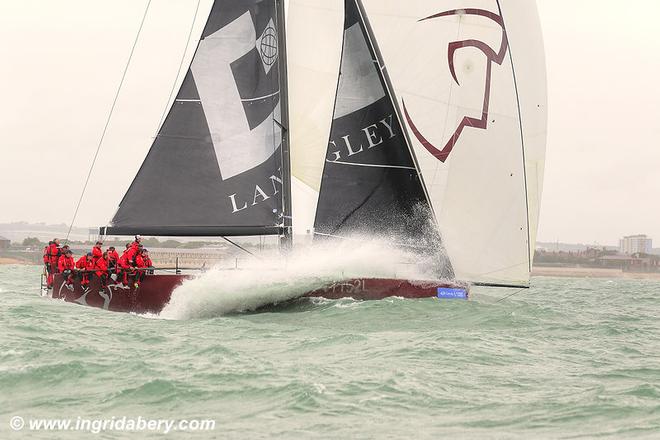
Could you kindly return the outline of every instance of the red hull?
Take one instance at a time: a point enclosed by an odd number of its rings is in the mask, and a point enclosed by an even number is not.
[[[192,278],[187,275],[147,275],[139,288],[117,286],[111,282],[102,292],[98,279],[93,277],[88,290],[84,291],[79,282],[75,282],[72,289],[67,288],[61,275],[56,275],[51,293],[52,297],[74,303],[120,312],[131,312],[140,314],[149,313],[159,314],[170,300],[172,292],[186,280]],[[305,297],[321,297],[330,299],[351,298],[358,300],[378,300],[390,297],[419,298],[438,297],[438,288],[458,288],[468,290],[465,284],[433,281],[414,281],[391,279],[372,279],[366,278],[341,281],[309,293]]]

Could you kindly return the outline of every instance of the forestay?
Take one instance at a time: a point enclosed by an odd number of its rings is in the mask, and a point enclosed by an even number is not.
[[[106,234],[193,235],[256,235],[280,233],[284,224],[282,162],[281,146],[287,114],[282,114],[281,91],[286,78],[280,74],[280,30],[282,22],[276,0],[216,0],[213,6],[192,63],[181,88],[140,170],[121,203]]]
[[[543,47],[535,1],[525,0],[361,0],[381,51],[385,70],[390,76],[398,107],[425,181],[445,245],[457,277],[475,282],[523,286],[528,285],[534,247],[543,174],[546,128],[546,92]]]

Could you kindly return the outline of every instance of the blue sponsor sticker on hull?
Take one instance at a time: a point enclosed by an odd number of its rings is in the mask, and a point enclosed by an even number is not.
[[[468,299],[468,295],[467,290],[463,289],[437,288],[437,297],[441,299]]]

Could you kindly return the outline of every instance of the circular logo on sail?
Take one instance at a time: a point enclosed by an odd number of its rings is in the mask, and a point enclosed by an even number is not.
[[[260,50],[261,56],[263,63],[267,66],[272,66],[277,59],[278,54],[277,33],[273,26],[269,25],[264,31],[261,37],[260,42]]]

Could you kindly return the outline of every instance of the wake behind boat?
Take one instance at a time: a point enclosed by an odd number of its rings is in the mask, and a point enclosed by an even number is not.
[[[536,6],[531,2],[478,0],[478,7],[467,7],[464,1],[455,0],[456,9],[447,9],[447,2],[418,0],[384,5],[378,0],[262,0],[251,2],[215,0],[191,63],[147,156],[108,226],[100,228],[100,237],[136,235],[203,237],[279,236],[282,261],[292,252],[322,244],[350,242],[357,236],[379,237],[395,249],[409,249],[430,276],[424,278],[364,276],[324,280],[299,295],[380,299],[388,296],[466,298],[468,284],[508,287],[528,287],[537,224],[545,145],[546,106],[544,66]],[[52,297],[113,310],[158,313],[171,298],[173,290],[190,278],[179,274],[149,274],[132,260],[132,270],[144,275],[139,283],[104,284],[102,266],[86,291],[78,280],[67,286],[62,276],[55,275]],[[512,48],[517,42],[515,70]]]

